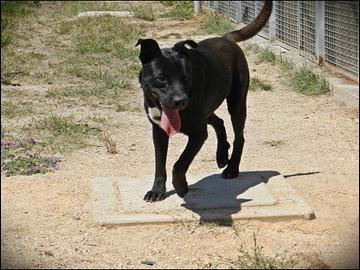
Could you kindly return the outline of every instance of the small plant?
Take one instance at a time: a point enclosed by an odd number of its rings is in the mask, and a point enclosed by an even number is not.
[[[295,70],[292,76],[291,82],[296,92],[302,93],[306,95],[319,95],[324,94],[330,92],[330,87],[328,82],[324,75],[317,73],[311,68],[305,64],[303,66]]]
[[[14,103],[9,101],[5,101],[1,103],[1,114],[6,117],[11,118],[13,118],[19,116],[23,116],[33,113],[33,104],[28,102],[24,102]]]
[[[55,157],[50,157],[38,154],[31,151],[31,149],[36,143],[33,138],[29,137],[24,141],[16,141],[14,142],[2,140],[1,143],[1,171],[5,173],[6,176],[19,175],[30,175],[40,173],[45,173],[57,170],[58,166],[59,159]]]
[[[150,6],[135,5],[131,5],[130,8],[131,11],[134,12],[135,17],[143,20],[150,21],[154,21],[155,19],[155,14],[153,8]]]
[[[104,144],[108,153],[110,154],[114,154],[118,153],[118,150],[117,150],[115,141],[113,140],[107,132],[103,132],[102,134],[101,132],[99,137],[100,139]]]
[[[80,123],[74,123],[73,120],[67,117],[55,116],[51,116],[45,124],[48,129],[56,136],[65,135],[75,135],[86,134],[92,130],[92,128],[90,128],[88,124]]]
[[[255,76],[256,77],[251,78],[250,83],[249,90],[251,91],[255,91],[259,89],[259,90],[270,91],[272,90],[272,85],[265,81],[260,79],[259,78]]]
[[[233,25],[228,18],[222,15],[215,12],[208,12],[210,13],[206,13],[205,17],[202,22],[200,28],[204,31],[209,34],[216,34],[221,35],[227,32],[234,30],[234,26]]]
[[[255,233],[254,232],[253,237],[254,246],[251,251],[248,251],[242,244],[239,249],[239,253],[238,257],[234,260],[226,260],[229,264],[231,268],[240,269],[288,269],[295,266],[295,261],[293,257],[289,257],[271,258],[267,256],[263,253],[263,247],[258,245]]]
[[[257,53],[257,58],[255,62],[255,64],[259,64],[265,62],[272,63],[270,64],[275,65],[276,63],[276,57],[274,53],[270,48],[267,47],[263,49],[256,49],[255,53]]]
[[[264,141],[264,143],[265,145],[274,146],[274,147],[279,146],[284,144],[284,141],[280,140],[271,140],[267,141]]]
[[[252,43],[251,44],[247,43],[248,44],[243,45],[243,47],[242,47],[244,51],[254,51],[252,52],[256,53],[260,50],[260,46],[258,44]]]
[[[295,67],[294,63],[286,58],[280,56],[279,58],[278,56],[277,62],[280,67],[281,71],[287,74],[294,71]]]
[[[192,18],[193,16],[193,1],[161,1],[162,4],[166,5],[171,7],[171,10],[166,14],[164,15],[174,19],[181,20],[188,20]]]
[[[32,13],[30,11],[31,6],[36,6],[29,1],[4,1],[2,2],[1,3],[1,47],[4,47],[11,43],[12,40],[11,35],[11,29],[15,23],[15,18],[20,17],[24,17]]]

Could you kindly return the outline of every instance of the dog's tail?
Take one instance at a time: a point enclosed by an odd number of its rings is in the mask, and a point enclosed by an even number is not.
[[[273,5],[272,1],[265,1],[265,3],[261,11],[257,17],[250,23],[244,27],[242,29],[226,33],[223,37],[227,38],[229,40],[236,42],[238,42],[246,40],[252,37],[258,33],[264,26],[268,20],[271,14]]]

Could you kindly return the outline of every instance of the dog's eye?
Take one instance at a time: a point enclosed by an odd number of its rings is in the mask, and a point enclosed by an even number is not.
[[[156,77],[157,81],[164,83],[167,81],[166,77],[164,75],[160,75]]]

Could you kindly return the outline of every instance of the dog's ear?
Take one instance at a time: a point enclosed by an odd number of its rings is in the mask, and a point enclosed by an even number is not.
[[[155,58],[161,55],[161,51],[159,46],[158,44],[155,40],[151,39],[139,39],[136,44],[135,46],[141,45],[140,57],[139,55],[139,57],[143,65],[144,64],[148,63],[151,61]]]
[[[185,40],[183,41],[178,42],[173,46],[173,50],[174,50],[183,55],[188,56],[189,54],[189,49],[184,45],[188,45],[192,48],[194,48],[198,47],[198,45],[195,41],[191,40]]]

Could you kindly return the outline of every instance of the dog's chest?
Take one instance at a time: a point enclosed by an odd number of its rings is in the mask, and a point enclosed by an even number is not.
[[[161,115],[161,110],[159,108],[155,107],[148,107],[148,116],[152,122],[158,125],[160,125]]]

